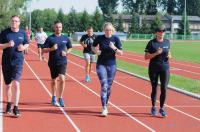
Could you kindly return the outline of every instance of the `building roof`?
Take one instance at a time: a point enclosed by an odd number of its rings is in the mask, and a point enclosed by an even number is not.
[[[180,15],[163,15],[165,16],[161,16],[161,20],[165,21],[166,20],[172,19],[176,21],[177,20],[178,21],[182,20],[182,16]],[[156,15],[141,15],[139,16],[143,19],[144,18],[147,20],[154,20],[155,16]],[[200,17],[198,16],[188,16],[188,20],[191,21],[196,21],[200,22]],[[130,20],[131,19],[131,15],[121,15],[122,19],[127,20],[127,19]],[[119,19],[120,15],[118,14],[114,14],[113,17],[115,19]]]

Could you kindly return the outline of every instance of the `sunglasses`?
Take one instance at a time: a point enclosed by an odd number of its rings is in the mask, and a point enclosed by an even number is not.
[[[165,30],[157,30],[157,32],[165,32]]]

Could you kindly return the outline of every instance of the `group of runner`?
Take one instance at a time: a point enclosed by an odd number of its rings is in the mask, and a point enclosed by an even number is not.
[[[103,26],[104,35],[94,35],[92,26],[87,28],[87,33],[81,37],[80,42],[83,48],[83,53],[86,64],[85,67],[85,82],[90,82],[91,80],[90,74],[91,68],[92,63],[96,62],[96,71],[100,82],[101,88],[101,97],[102,109],[101,116],[108,116],[108,111],[107,106],[111,92],[112,84],[116,74],[116,55],[123,55],[122,44],[119,38],[115,34],[115,29],[111,22],[106,22]],[[20,81],[23,68],[23,63],[24,59],[23,52],[28,49],[29,45],[29,40],[27,35],[25,31],[20,28],[20,17],[16,15],[11,17],[10,22],[10,27],[2,31],[0,35],[0,47],[3,51],[2,58],[2,69],[3,73],[4,81],[6,85],[6,97],[7,102],[6,109],[6,113],[9,114],[13,113],[15,117],[19,117],[20,115],[19,107],[18,106],[20,94]],[[48,64],[50,70],[51,78],[51,91],[52,93],[51,104],[57,106],[64,107],[65,105],[63,98],[63,93],[65,86],[65,77],[67,65],[67,55],[71,52],[72,44],[70,40],[67,35],[62,35],[62,30],[63,26],[61,22],[57,21],[53,25],[54,30],[53,34],[49,36],[44,32],[41,26],[36,34],[35,39],[37,42],[39,58],[42,62],[44,59],[43,53],[49,53],[49,57]],[[163,38],[164,36],[165,28],[161,26],[156,29],[155,32],[156,36],[155,39],[150,40],[145,49],[145,59],[150,59],[149,68],[149,76],[151,81],[152,87],[152,94],[151,92],[152,104],[151,113],[154,117],[157,115],[155,106],[158,81],[159,76],[160,77],[161,85],[160,108],[159,113],[164,117],[167,115],[164,109],[164,104],[166,96],[166,91],[169,79],[169,64],[168,59],[171,58],[170,49],[170,44],[168,40]],[[12,89],[11,91],[12,84],[14,89],[13,102],[14,106],[12,110]],[[98,56],[97,62],[96,60],[96,56]]]

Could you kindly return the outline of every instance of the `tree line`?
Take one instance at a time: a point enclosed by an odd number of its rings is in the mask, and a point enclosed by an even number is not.
[[[151,33],[156,24],[161,24],[160,16],[164,14],[175,15],[183,15],[185,5],[184,4],[184,0],[98,0],[98,6],[94,12],[90,14],[85,10],[81,13],[72,8],[68,14],[64,13],[61,8],[58,12],[53,9],[37,10],[32,11],[32,29],[35,31],[39,27],[44,27],[44,30],[48,31],[52,31],[52,25],[55,20],[58,20],[62,22],[64,26],[63,31],[67,33],[72,33],[76,31],[84,31],[89,26],[93,26],[95,31],[102,31],[102,24],[107,21],[114,23],[118,31],[124,31],[122,24],[123,24],[122,15],[132,15],[129,33]],[[29,12],[27,12],[28,4],[32,0],[0,0],[0,31],[9,25],[8,21],[11,15],[14,14],[21,14],[22,18],[21,26],[24,27],[29,24]],[[195,15],[200,16],[200,0],[187,0],[187,15]],[[142,26],[139,26],[138,21],[138,15],[156,15],[155,19],[152,23],[148,24],[143,21]],[[118,7],[121,1],[123,8],[121,12],[118,11]],[[113,19],[113,14],[119,14],[119,19],[117,20]],[[183,28],[183,20],[181,24],[180,22],[180,27]],[[184,31],[180,29],[180,35]]]

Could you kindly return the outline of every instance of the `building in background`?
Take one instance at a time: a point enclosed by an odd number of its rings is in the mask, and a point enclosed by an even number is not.
[[[176,34],[179,28],[179,23],[181,22],[182,18],[182,16],[174,15],[164,15],[166,16],[161,16],[161,20],[164,24],[166,27],[166,33],[172,34]],[[192,35],[200,35],[200,17],[198,16],[188,16],[189,25],[191,32]],[[131,19],[131,15],[123,15],[121,16],[123,21],[124,32],[128,32],[130,27]],[[147,24],[150,24],[155,18],[155,16],[153,15],[139,15],[139,23],[140,27],[142,25],[142,21],[146,21]],[[119,15],[113,15],[113,18],[116,20],[114,21],[118,21],[120,17]]]

